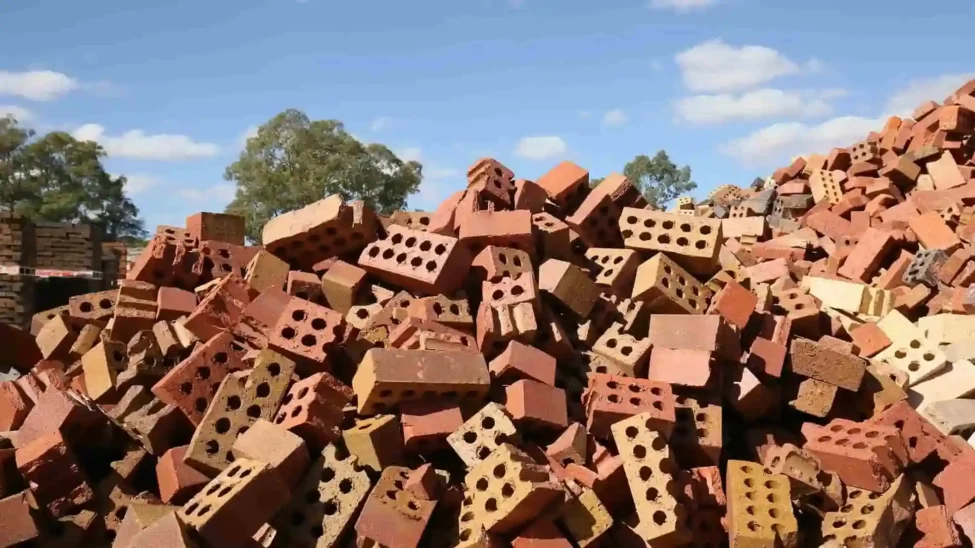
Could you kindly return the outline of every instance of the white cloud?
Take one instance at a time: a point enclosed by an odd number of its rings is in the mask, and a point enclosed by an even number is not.
[[[242,147],[246,146],[247,141],[252,138],[256,137],[258,134],[258,126],[254,125],[251,125],[244,130],[237,139],[237,143]]]
[[[825,100],[819,97],[792,91],[785,91],[777,89],[759,89],[739,95],[726,94],[712,95],[700,95],[683,98],[676,103],[675,108],[679,119],[698,125],[718,124],[736,120],[751,120],[778,117],[821,117],[831,114],[831,105]],[[829,97],[836,90],[828,90]]]
[[[676,55],[675,60],[681,70],[684,83],[690,91],[715,93],[736,91],[750,88],[763,84],[781,76],[800,72],[800,66],[774,49],[761,46],[748,45],[737,47],[726,44],[720,39],[714,39],[699,44]]]
[[[514,154],[519,157],[530,160],[545,160],[557,158],[566,154],[568,146],[563,139],[557,136],[533,136],[521,138],[518,142],[514,151]]]
[[[892,94],[886,105],[887,111],[897,116],[910,116],[916,107],[929,100],[941,102],[969,80],[975,78],[975,73],[963,73],[959,74],[949,74],[928,78],[911,80],[904,88]]]
[[[211,157],[219,153],[219,147],[215,144],[195,141],[188,136],[176,134],[147,134],[141,130],[131,130],[117,136],[107,135],[103,126],[96,124],[86,124],[74,130],[73,134],[76,139],[95,141],[101,144],[109,155],[117,157],[150,160],[171,161],[190,160]]]
[[[627,114],[621,109],[612,109],[604,114],[601,121],[601,125],[605,128],[619,127],[625,125],[629,119]]]
[[[381,116],[377,117],[370,123],[369,130],[373,132],[379,132],[389,126],[390,120],[389,118]]]
[[[413,161],[422,162],[423,153],[421,147],[405,147],[403,148],[393,150],[394,154],[401,160],[405,162]]]
[[[763,128],[743,137],[731,141],[719,147],[723,153],[736,158],[746,165],[769,167],[782,165],[790,157],[812,153],[825,153],[835,147],[846,147],[866,137],[871,132],[883,126],[884,118],[875,119],[853,116],[844,116],[830,119],[820,124],[812,126],[798,122],[776,124]]]
[[[131,197],[143,193],[159,184],[159,180],[147,173],[138,172],[129,174],[112,174],[113,177],[125,176],[126,180],[124,189],[126,194]]]
[[[234,199],[236,190],[236,186],[231,183],[220,183],[201,189],[195,188],[186,188],[178,190],[177,194],[181,197],[189,201],[196,202],[208,202],[209,207],[217,207],[217,205],[225,205]]]
[[[650,0],[650,7],[654,9],[668,9],[673,10],[679,13],[686,13],[691,11],[704,9],[712,6],[718,3],[718,0]]]
[[[62,73],[44,70],[42,71],[14,72],[0,71],[0,95],[11,95],[37,101],[52,101],[78,88],[80,84],[77,80]]]
[[[13,105],[0,105],[0,119],[9,116],[22,123],[28,121],[33,117],[33,113],[28,109]]]

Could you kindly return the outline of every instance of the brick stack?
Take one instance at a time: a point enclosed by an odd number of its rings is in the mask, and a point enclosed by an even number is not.
[[[0,212],[0,267],[7,266],[20,266],[30,256],[32,248],[31,243],[32,227],[21,216],[7,212]],[[0,323],[5,323],[22,326],[25,315],[32,310],[30,290],[33,286],[33,280],[15,273],[0,273]]]
[[[117,546],[387,546],[391,547],[660,546],[970,546],[975,536],[975,264],[972,254],[975,231],[975,80],[940,104],[926,103],[909,119],[896,119],[851,147],[799,159],[748,189],[725,184],[700,203],[682,197],[671,211],[653,210],[626,177],[613,174],[591,189],[587,170],[565,161],[534,182],[521,179],[495,159],[480,159],[468,171],[468,187],[447,198],[436,211],[377,217],[366,205],[333,196],[268,222],[262,247],[245,247],[241,220],[203,212],[187,220],[187,228],[162,226],[117,291],[91,294],[35,317],[35,336],[7,328],[0,349],[24,376],[0,384],[0,545]]]
[[[88,224],[35,223],[36,253],[34,267],[41,268],[82,271],[87,270],[99,271],[101,267],[101,254],[98,230]]]

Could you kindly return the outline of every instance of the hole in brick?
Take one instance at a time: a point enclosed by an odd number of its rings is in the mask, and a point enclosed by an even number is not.
[[[485,459],[489,456],[491,452],[489,448],[485,446],[482,446],[478,449],[477,454],[478,458],[481,460]]]
[[[401,253],[396,256],[396,262],[400,264],[401,264],[406,261],[407,257],[406,253]]]
[[[193,389],[192,383],[188,382],[185,382],[180,384],[180,392],[184,394],[184,395],[188,395],[192,393],[192,389]]]
[[[219,450],[219,445],[217,441],[213,440],[208,440],[205,445],[205,452],[209,455],[215,455]]]
[[[613,403],[620,403],[621,399],[618,394],[611,394],[608,396],[608,400]]]
[[[301,337],[301,344],[307,347],[311,347],[317,345],[317,338],[313,335],[309,334]]]
[[[439,256],[446,252],[447,248],[446,245],[442,244],[438,244],[434,249],[434,253]]]
[[[836,442],[834,443],[839,446],[844,446],[848,445],[850,440],[849,440],[845,438],[834,441]]]
[[[852,525],[853,528],[857,530],[862,529],[867,526],[866,525],[866,521],[862,520],[856,520]]]
[[[487,479],[482,477],[483,478],[478,479],[475,486],[478,491],[485,491],[489,488],[489,483]]]
[[[504,464],[498,464],[493,470],[493,474],[496,478],[501,479],[505,477],[506,473],[506,468]]]
[[[670,236],[666,234],[661,234],[657,237],[657,241],[662,244],[669,244],[670,242]]]
[[[195,401],[195,407],[198,412],[202,413],[206,411],[208,404],[205,398],[197,398]]]
[[[215,429],[218,434],[226,434],[229,430],[231,425],[231,421],[226,417],[222,417],[216,421],[215,425]]]
[[[494,498],[489,498],[485,503],[485,509],[489,512],[494,512],[498,510],[497,500]]]
[[[325,514],[330,516],[336,514],[338,510],[338,505],[334,500],[330,500],[325,502],[323,506],[323,510]]]
[[[922,356],[925,361],[932,361],[935,359],[935,355],[931,353],[926,353]]]
[[[270,393],[270,387],[268,383],[262,382],[257,386],[256,391],[256,396],[262,398],[267,397]]]
[[[641,445],[635,445],[633,448],[632,453],[636,458],[641,459],[645,458],[647,453],[647,449]]]
[[[435,261],[431,260],[426,263],[426,268],[429,272],[433,272],[437,267],[437,263]]]
[[[319,318],[315,318],[311,323],[311,327],[315,330],[322,330],[326,328],[327,324],[326,320]]]
[[[394,255],[395,254],[392,249],[385,249],[382,254],[382,259],[387,260],[391,259]]]
[[[474,443],[477,439],[477,433],[472,431],[468,431],[463,434],[463,440],[467,443]]]
[[[229,397],[227,401],[227,406],[229,410],[235,410],[240,408],[241,404],[241,400],[238,396],[234,395]]]
[[[920,365],[917,361],[913,361],[908,364],[908,370],[912,372],[916,372],[920,369]]]
[[[625,346],[620,349],[620,353],[624,355],[624,356],[628,356],[632,353],[633,349],[633,348],[629,346]]]
[[[293,339],[297,334],[296,330],[291,327],[286,327],[281,330],[281,336],[286,339],[289,340]]]

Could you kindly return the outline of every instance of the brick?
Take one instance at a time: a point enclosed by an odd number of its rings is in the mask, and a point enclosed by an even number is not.
[[[244,280],[249,286],[262,293],[269,289],[274,288],[283,290],[287,283],[290,270],[289,264],[266,250],[260,250],[247,265]]]
[[[794,339],[791,344],[790,350],[792,370],[795,374],[814,379],[854,392],[858,390],[865,373],[866,363],[861,359],[848,353],[838,352],[809,340],[799,339]]]
[[[473,415],[456,431],[448,437],[448,442],[461,459],[470,467],[484,460],[500,445],[516,436],[517,430],[508,412],[502,407],[495,403],[490,403]]]
[[[707,309],[707,301],[714,292],[702,285],[695,277],[678,265],[663,253],[659,253],[643,263],[638,267],[633,287],[632,296],[634,300],[646,303],[648,310],[655,313],[672,314],[703,314]]]
[[[389,546],[417,547],[432,516],[436,502],[418,498],[405,489],[404,482],[409,478],[409,469],[397,466],[390,466],[384,470],[375,488],[366,500],[355,526],[357,537],[371,543]]]
[[[625,208],[618,222],[627,248],[668,253],[671,257],[689,271],[696,274],[709,274],[716,270],[721,238],[721,225],[719,221],[630,208]]]
[[[287,503],[289,495],[288,488],[273,471],[268,464],[246,459],[239,459],[212,480],[178,512],[179,519],[210,544],[230,545],[248,542],[262,525]]]
[[[941,488],[944,493],[944,501],[947,513],[952,516],[959,510],[975,501],[975,487],[970,480],[975,469],[975,452],[969,450],[962,456],[949,464],[934,478],[934,485]]]
[[[701,388],[707,386],[711,378],[711,352],[706,350],[678,349],[671,349],[659,347],[652,351],[650,356],[648,380],[684,386]]]
[[[807,441],[803,448],[820,462],[825,470],[837,473],[844,484],[878,493],[886,490],[901,471],[908,458],[907,450],[896,428],[871,424],[860,424],[842,419],[835,419],[826,426],[819,426],[812,423],[804,423],[802,432]]]
[[[564,467],[571,463],[584,466],[588,460],[588,437],[584,426],[578,423],[571,423],[561,435],[545,449],[545,454],[554,459]]]
[[[643,413],[649,413],[656,428],[668,434],[673,427],[674,421],[674,405],[672,389],[669,384],[640,379],[633,379],[603,374],[595,373],[589,375],[589,384],[583,396],[583,401],[587,416],[587,430],[596,437],[608,437],[610,426],[619,420]]]
[[[15,457],[16,467],[29,486],[33,497],[55,517],[64,516],[72,510],[93,500],[94,494],[80,465],[60,433],[56,432],[39,438],[18,448]]]
[[[301,436],[315,453],[340,437],[339,426],[343,418],[342,408],[351,401],[354,395],[351,389],[327,373],[321,372],[293,383],[283,400],[274,422],[279,425]]]
[[[318,372],[330,366],[332,356],[338,351],[338,345],[343,341],[345,330],[344,317],[336,311],[299,298],[292,298],[281,313],[268,338],[268,347],[299,363],[299,370],[311,372]]]
[[[289,263],[292,267],[307,268],[324,259],[358,250],[375,239],[378,223],[374,213],[360,202],[343,203],[341,196],[333,195],[303,208],[277,216],[266,224],[263,230],[262,241],[267,249]]]
[[[414,452],[426,454],[447,446],[446,438],[464,423],[464,419],[460,408],[457,404],[448,402],[424,401],[416,401],[404,402],[401,406],[401,418],[403,429],[404,448],[409,452]]]
[[[240,246],[244,245],[245,231],[245,222],[243,217],[227,214],[201,212],[187,217],[186,222],[187,233],[192,237],[198,240],[212,240]]]
[[[754,544],[779,545],[789,547],[798,545],[798,525],[790,504],[791,494],[789,479],[785,475],[768,473],[759,466],[748,462],[731,460],[728,464],[727,488],[728,492],[728,531],[731,544],[735,546]]]
[[[201,300],[197,307],[184,323],[185,327],[202,341],[208,341],[220,333],[231,330],[239,320],[243,311],[252,300],[249,288],[235,273],[221,279],[214,287],[210,294]]]
[[[719,291],[712,297],[710,311],[715,312],[724,318],[730,323],[742,329],[746,326],[751,315],[755,310],[758,300],[756,295],[732,279]]]
[[[207,475],[215,475],[235,462],[238,455],[231,451],[235,441],[261,419],[269,421],[274,419],[296,367],[294,362],[281,355],[269,350],[264,350],[256,357],[252,370],[232,373],[225,377],[214,395],[212,402],[199,422],[191,440],[184,461]],[[287,481],[294,478],[287,475]]]
[[[931,211],[922,215],[913,218],[909,221],[909,225],[916,235],[921,244],[927,249],[939,249],[948,254],[953,253],[957,248],[961,246],[961,242],[958,238],[945,223],[937,212]]]
[[[160,457],[155,469],[159,488],[160,498],[164,503],[181,504],[185,503],[209,482],[209,478],[183,462],[184,457],[188,446],[180,446],[168,450]]]
[[[649,338],[655,347],[662,348],[709,351],[723,358],[737,361],[741,354],[738,338],[729,323],[719,316],[700,316],[656,314],[650,318]]]
[[[14,382],[5,381],[0,383],[0,431],[10,431],[19,429],[33,407],[33,402],[28,399]]]
[[[599,290],[595,283],[591,280],[576,266],[566,262],[553,259],[548,259],[539,269],[538,287],[545,294],[551,296],[553,300],[576,315],[582,317],[588,316],[599,294]]]
[[[573,211],[582,201],[588,193],[589,172],[574,163],[566,161],[559,164],[543,175],[537,180],[537,184],[546,192],[551,200],[566,211]]]
[[[428,391],[448,397],[478,399],[486,392],[490,383],[487,366],[482,356],[465,352],[438,352],[434,351],[373,349],[367,352],[352,381],[352,387],[357,397],[359,411],[369,410],[373,412],[394,407],[398,402],[420,398]],[[416,368],[411,370],[403,367],[403,363],[414,363]]]
[[[940,505],[921,509],[916,512],[916,526],[924,537],[914,546],[925,548],[938,548],[961,547],[961,541],[950,518],[947,514],[945,507]]]
[[[350,452],[356,456],[361,465],[378,472],[389,466],[402,462],[403,456],[403,443],[401,423],[399,416],[387,415],[377,415],[372,417],[359,419],[354,428],[343,432],[343,439]]]
[[[15,444],[18,448],[29,444],[38,439],[58,432],[70,441],[81,441],[87,435],[104,423],[104,418],[90,407],[80,398],[72,393],[54,389],[49,389],[40,394],[18,431]]]
[[[884,493],[877,493],[855,488],[848,488],[847,503],[839,512],[826,512],[822,524],[823,542],[834,542],[840,539],[844,542],[858,543],[877,546],[896,546],[906,523],[912,517],[913,503],[911,496],[912,490],[906,476],[899,476]]]
[[[489,363],[489,370],[494,377],[504,382],[520,379],[532,379],[553,386],[555,385],[556,359],[548,354],[536,348],[524,344],[518,341],[511,341],[503,352]]]
[[[866,232],[861,234],[853,251],[839,270],[839,274],[853,280],[869,282],[886,257],[894,247],[895,241],[890,233],[869,227]]]
[[[198,546],[191,538],[186,527],[174,511],[170,510],[130,538],[128,546],[167,546],[177,548],[190,548]]]
[[[438,500],[445,486],[444,478],[431,464],[427,463],[410,472],[409,476],[404,485],[404,489],[410,494],[416,498],[421,500],[432,501]]]
[[[32,511],[32,501],[27,491],[23,491],[0,500],[0,514],[4,515],[3,524],[0,528],[0,546],[13,546],[32,541],[40,535],[41,529],[37,522]]]
[[[565,392],[559,388],[528,379],[521,379],[506,387],[506,407],[514,420],[524,428],[560,429],[568,426],[566,397]]]
[[[368,245],[359,258],[359,266],[378,278],[401,287],[424,294],[451,293],[459,289],[470,267],[472,256],[456,238],[411,230],[394,226],[389,229],[388,237]]]
[[[640,414],[618,422],[612,426],[613,437],[619,449],[631,493],[641,525],[641,537],[652,543],[681,543],[690,539],[691,533],[687,523],[688,509],[678,502],[669,488],[669,483],[673,481],[670,464],[674,459],[663,435],[649,426],[653,418],[645,414]]]
[[[258,419],[232,443],[232,453],[236,459],[248,459],[267,463],[289,487],[297,484],[310,464],[310,456],[305,443],[300,437],[264,419]]]

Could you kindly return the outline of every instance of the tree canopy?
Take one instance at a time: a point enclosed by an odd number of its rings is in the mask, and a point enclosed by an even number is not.
[[[301,110],[289,109],[277,115],[258,128],[256,135],[248,139],[238,159],[226,169],[225,179],[237,184],[236,197],[227,208],[227,212],[246,217],[249,239],[259,243],[264,224],[278,214],[300,208],[333,194],[341,194],[345,200],[360,199],[383,214],[405,207],[408,196],[417,191],[422,177],[422,165],[415,161],[404,162],[382,144],[363,144],[346,132],[342,123],[335,120],[310,120]]]
[[[686,165],[679,169],[670,159],[665,150],[659,150],[653,158],[645,155],[639,155],[625,165],[623,173],[631,182],[638,187],[648,202],[657,207],[662,208],[672,200],[695,189],[697,185],[691,178],[691,168]],[[603,179],[594,179],[591,184],[596,185]]]
[[[101,162],[106,153],[97,143],[77,140],[65,132],[52,132],[38,138],[33,130],[22,128],[12,117],[0,118],[0,210],[13,211],[35,221],[60,222],[90,222],[100,227],[104,241],[112,241],[142,238],[145,233],[138,209],[124,193],[125,176],[113,176],[106,172]]]

